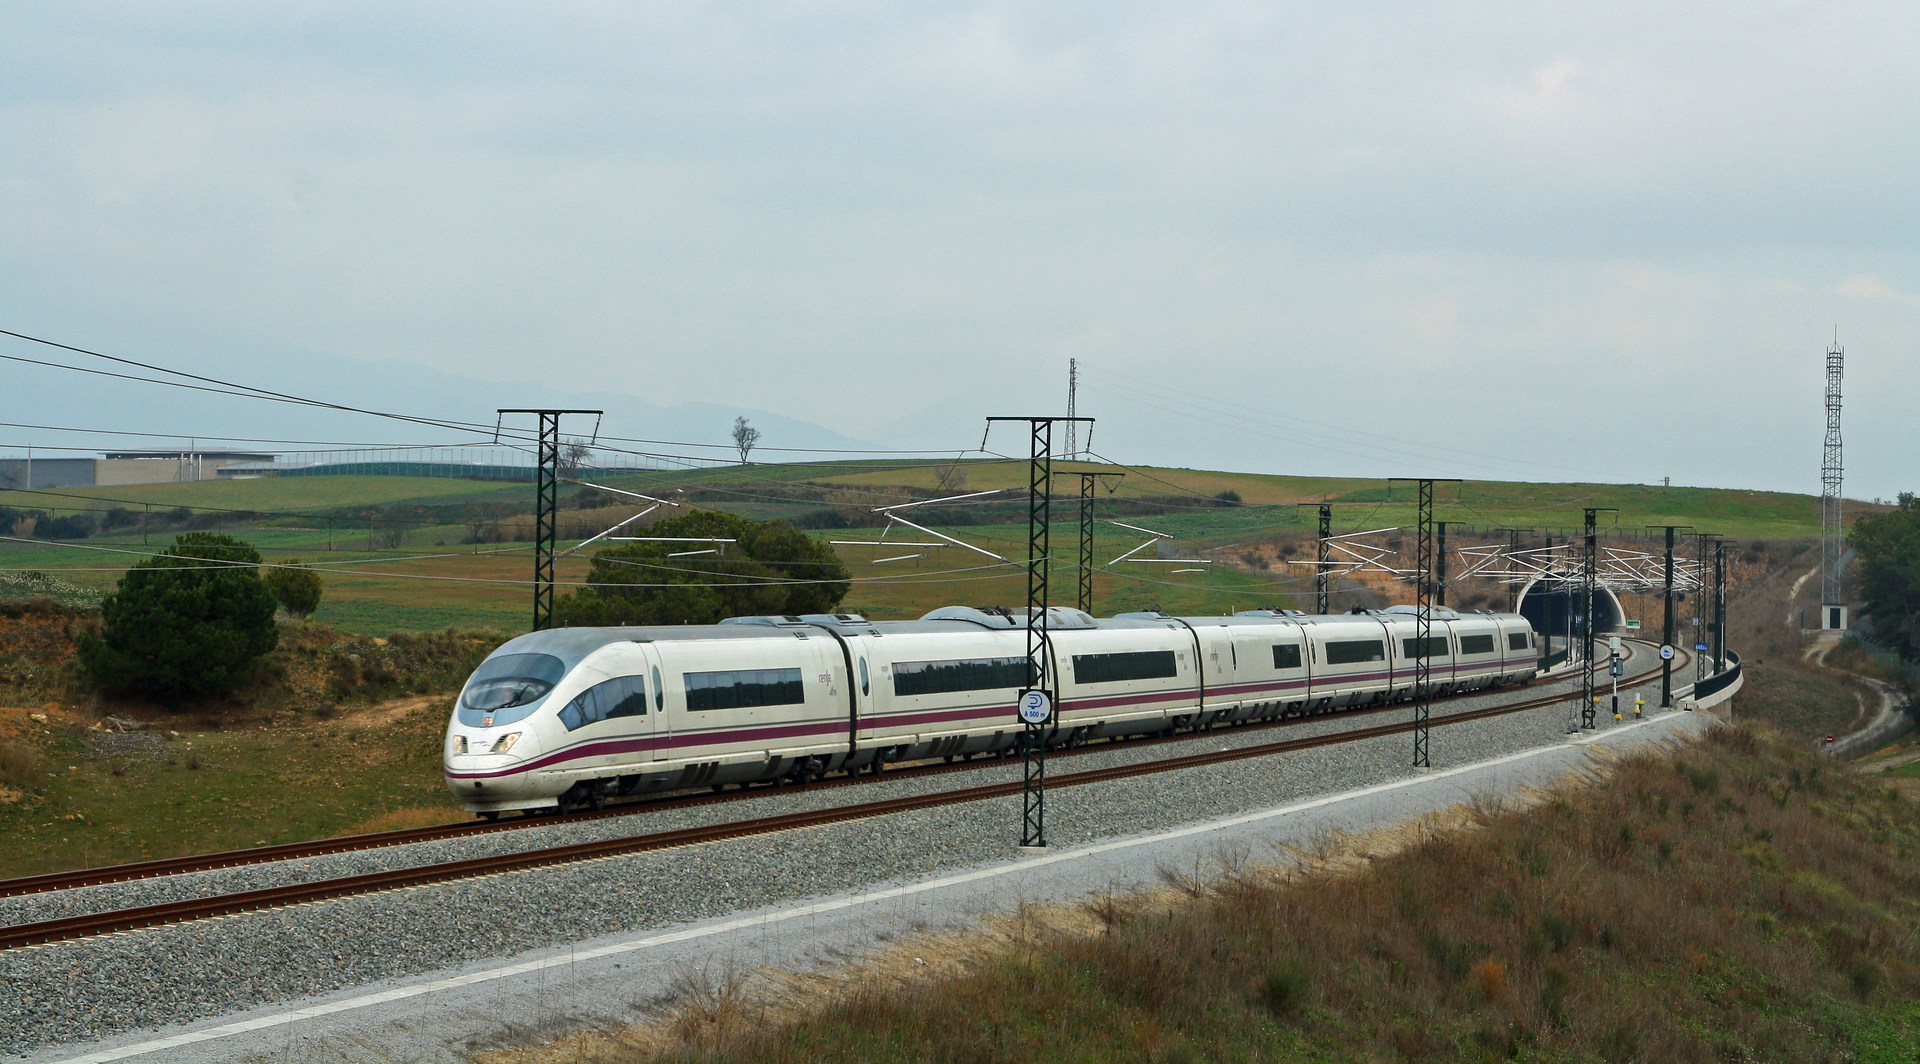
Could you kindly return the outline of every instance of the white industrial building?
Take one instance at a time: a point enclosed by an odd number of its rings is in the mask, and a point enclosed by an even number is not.
[[[265,453],[218,451],[132,451],[106,453],[100,458],[27,458],[0,459],[0,488],[39,489],[167,483],[218,479],[222,468],[243,464],[271,463],[276,455]]]

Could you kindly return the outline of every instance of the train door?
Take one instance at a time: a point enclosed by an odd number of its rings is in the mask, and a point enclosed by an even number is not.
[[[849,705],[852,716],[849,731],[850,737],[857,735],[875,715],[875,704],[878,690],[883,682],[881,658],[873,652],[869,638],[856,635],[845,640],[852,671],[848,684],[850,688]]]
[[[668,759],[672,749],[673,728],[669,714],[665,675],[660,653],[653,643],[636,644],[645,662],[645,690],[647,705],[647,717],[652,727],[651,760],[657,761]]]

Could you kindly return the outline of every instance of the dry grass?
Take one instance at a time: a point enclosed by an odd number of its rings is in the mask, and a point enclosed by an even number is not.
[[[462,819],[461,813],[443,807],[412,806],[388,811],[350,826],[336,833],[345,836],[441,825]]]
[[[1570,786],[1532,797],[1526,810],[1486,798],[1388,835],[1354,839],[1331,834],[1276,865],[1225,852],[1198,869],[1167,869],[1158,892],[1018,913],[974,936],[910,939],[853,974],[799,978],[766,973],[708,973],[684,986],[664,1022],[481,1058],[492,1064],[538,1060],[830,1061],[1227,1060],[1547,1060],[1664,1061],[1912,1059],[1920,1029],[1920,823],[1910,802],[1765,734],[1728,728],[1685,750],[1620,759],[1600,786]]]
[[[0,790],[11,793],[10,801],[19,801],[29,794],[39,791],[46,784],[46,773],[37,750],[27,745],[8,744],[0,747]]]

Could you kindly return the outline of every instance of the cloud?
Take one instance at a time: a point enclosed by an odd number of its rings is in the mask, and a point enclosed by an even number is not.
[[[1909,294],[1901,292],[1887,282],[1878,277],[1870,275],[1857,275],[1845,279],[1833,288],[1834,293],[1849,299],[1886,301],[1920,310],[1920,293]]]
[[[1686,476],[1662,432],[1628,432],[1597,461],[1616,474],[1794,486],[1802,366],[1840,320],[1878,395],[1912,391],[1920,254],[1910,175],[1920,168],[1920,10],[1889,0],[1837,7],[1666,4],[1262,5],[1228,1],[1053,8],[1001,3],[733,5],[416,9],[352,3],[270,11],[203,6],[141,10],[82,4],[0,10],[0,138],[21,146],[0,180],[0,320],[208,366],[264,366],[292,350],[412,363],[467,377],[779,410],[863,439],[873,425],[907,436],[976,422],[1020,388],[1064,388],[1065,358],[1320,412],[1342,425],[1487,415],[1544,469],[1567,423],[1566,404],[1604,381],[1620,416],[1727,434],[1718,446],[1685,447]],[[1134,458],[1312,471],[1401,472],[1396,456],[1314,452],[1167,411],[1130,415],[1116,405],[1099,432]],[[1919,430],[1897,429],[1849,467],[1890,493]]]

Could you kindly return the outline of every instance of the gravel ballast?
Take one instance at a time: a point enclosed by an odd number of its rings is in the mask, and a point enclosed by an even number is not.
[[[585,938],[677,925],[765,905],[906,880],[1006,858],[1017,833],[1021,802],[1017,796],[738,840],[606,859],[0,953],[0,976],[12,991],[0,1001],[0,1051],[11,1053],[209,1016]],[[0,922],[19,922],[434,862],[853,803],[1019,778],[1017,761],[974,772],[811,791],[769,791],[756,799],[583,823],[559,823],[518,831],[11,899],[0,910]],[[1409,735],[1396,735],[1055,791],[1048,796],[1048,840],[1058,847],[1207,820],[1408,776]],[[1439,769],[1564,740],[1568,709],[1565,703],[1435,730],[1431,757]],[[1223,729],[1177,744],[1114,747],[1049,763],[1059,774],[1204,750],[1252,745],[1406,719],[1398,713],[1325,718],[1282,729]],[[1488,703],[1478,697],[1448,702],[1435,717]],[[1504,701],[1549,693],[1536,688],[1495,696]]]

